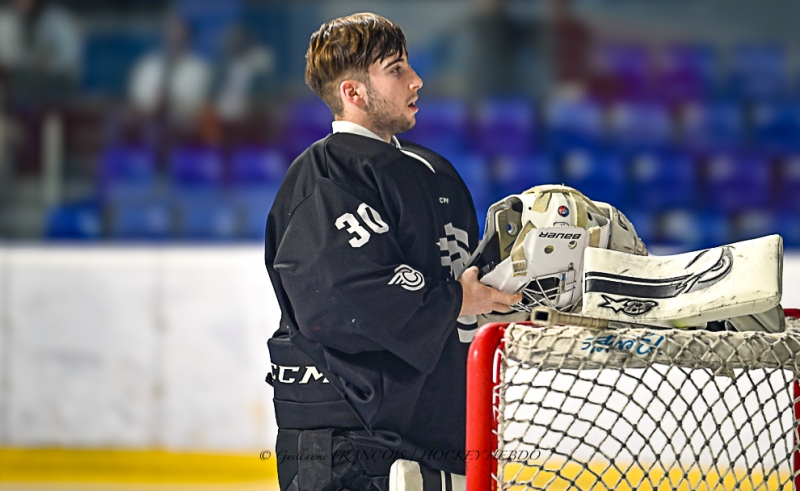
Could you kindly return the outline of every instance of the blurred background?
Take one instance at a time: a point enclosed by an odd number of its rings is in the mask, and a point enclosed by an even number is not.
[[[593,199],[611,202],[628,214],[647,242],[687,250],[780,231],[789,247],[800,246],[800,197],[794,192],[800,182],[800,80],[797,21],[800,8],[789,1],[768,0],[756,6],[744,0],[514,0],[365,1],[149,0],[92,1],[3,0],[0,7],[0,237],[7,239],[114,241],[261,241],[265,212],[288,164],[310,143],[330,132],[330,114],[303,83],[304,55],[310,33],[327,19],[370,8],[396,21],[406,30],[411,62],[424,80],[417,127],[404,136],[440,151],[458,167],[473,192],[481,221],[489,203],[537,183],[562,182],[576,187]]]
[[[324,21],[361,11],[374,11],[399,23],[407,36],[410,61],[423,80],[416,128],[401,136],[435,149],[455,164],[472,191],[481,223],[490,203],[539,183],[565,183],[625,211],[646,243],[658,251],[680,252],[780,232],[789,251],[800,246],[800,4],[787,0],[297,0],[0,0],[0,460],[0,481],[63,480],[227,481],[274,480],[274,461],[260,461],[259,451],[272,448],[275,435],[269,388],[262,380],[269,368],[265,342],[280,318],[261,260],[266,215],[287,167],[304,148],[330,132],[331,113],[303,83],[304,57],[310,35]],[[785,271],[784,306],[800,298],[793,285],[800,276],[800,260],[790,254]]]

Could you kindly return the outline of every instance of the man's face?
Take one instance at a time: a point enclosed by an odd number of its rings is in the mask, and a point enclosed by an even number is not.
[[[407,59],[408,54],[404,53],[395,57],[373,63],[369,68],[369,80],[367,84],[367,97],[364,109],[371,121],[372,125],[378,134],[383,133],[393,135],[407,131],[415,125],[415,115],[418,110],[416,104],[417,92],[423,85],[422,80],[410,66]]]

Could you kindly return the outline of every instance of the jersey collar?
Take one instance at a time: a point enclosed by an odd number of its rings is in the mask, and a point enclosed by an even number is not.
[[[382,138],[370,130],[356,123],[349,121],[340,120],[340,121],[332,121],[332,129],[333,133],[352,133],[386,142]],[[401,147],[397,138],[393,135],[391,138],[391,144],[400,150]]]
[[[385,143],[385,141],[372,131],[356,123],[341,120],[339,121],[332,121],[332,127],[333,133],[351,133],[379,140]],[[424,158],[416,154],[402,148],[397,138],[393,134],[391,144],[403,153],[416,159],[423,163],[428,169],[435,173],[433,166]]]

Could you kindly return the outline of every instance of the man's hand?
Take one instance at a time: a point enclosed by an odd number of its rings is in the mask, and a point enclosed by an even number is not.
[[[522,294],[509,295],[482,284],[478,279],[478,268],[473,266],[464,271],[458,280],[462,284],[463,296],[462,306],[459,316],[468,316],[489,313],[493,311],[502,312],[509,312],[510,306],[522,300]]]

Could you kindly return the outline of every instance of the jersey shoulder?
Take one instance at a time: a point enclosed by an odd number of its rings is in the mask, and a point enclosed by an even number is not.
[[[290,213],[317,190],[320,180],[329,181],[344,191],[356,196],[377,197],[384,186],[380,185],[381,181],[387,181],[388,177],[382,168],[395,162],[404,155],[391,146],[381,141],[346,133],[334,133],[312,144],[292,162],[284,178],[272,209],[280,206],[285,214]]]
[[[331,136],[325,143],[325,152],[328,159],[327,163],[328,179],[349,190],[356,188],[381,195],[392,191],[404,179],[422,172],[417,160],[394,146],[383,141],[359,135],[344,133],[338,133]]]
[[[404,149],[419,155],[433,163],[434,161],[437,162],[445,163],[449,166],[453,165],[444,157],[438,153],[430,149],[409,140],[397,138],[403,150]]]
[[[314,192],[318,179],[327,177],[327,164],[324,149],[326,140],[331,136],[330,135],[312,144],[291,163],[285,174],[274,202],[273,208],[280,206],[285,214],[293,209]]]

